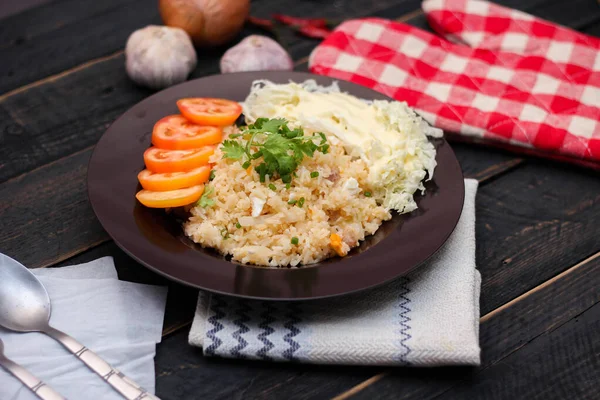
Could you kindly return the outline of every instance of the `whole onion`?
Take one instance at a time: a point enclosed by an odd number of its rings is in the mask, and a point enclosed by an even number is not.
[[[257,35],[251,35],[244,39],[240,43],[226,51],[221,59],[220,64],[221,73],[225,73],[249,71],[293,70],[293,63],[291,57],[281,45],[269,37]]]
[[[196,45],[203,46],[214,46],[223,44],[231,40],[240,31],[249,12],[250,0],[159,0],[159,12],[165,25],[180,28],[186,31]]]

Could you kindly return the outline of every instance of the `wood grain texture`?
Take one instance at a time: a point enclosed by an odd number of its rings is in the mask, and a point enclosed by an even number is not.
[[[439,397],[446,398],[530,398],[586,398],[575,396],[561,396],[559,392],[546,390],[556,383],[551,379],[561,374],[562,382],[579,386],[586,395],[593,394],[590,378],[599,374],[598,365],[591,362],[598,348],[593,339],[594,326],[590,325],[577,333],[578,343],[561,343],[562,349],[557,349],[553,340],[546,339],[562,329],[570,329],[570,324],[589,309],[598,306],[600,299],[596,288],[600,281],[600,252],[584,262],[573,267],[559,277],[550,285],[543,285],[530,291],[508,306],[483,317],[480,329],[480,340],[482,351],[482,366],[477,368],[387,369],[384,377],[354,393],[352,399],[367,399],[375,396],[382,399],[430,399]],[[578,346],[582,347],[573,359],[568,354]],[[517,363],[519,367],[506,369],[507,363]],[[590,323],[598,325],[599,320],[597,315]],[[541,364],[532,358],[545,358]],[[567,331],[568,341],[574,337]],[[588,377],[581,381],[581,375]]]
[[[598,216],[593,202],[600,193],[595,177],[575,170],[566,172],[556,171],[544,163],[534,164],[520,168],[482,187],[478,201],[478,262],[483,274],[482,304],[485,312],[491,310],[489,305],[508,302],[516,291],[511,289],[517,279],[522,292],[531,289],[553,271],[566,268],[570,260],[581,256],[594,240],[594,232],[584,227],[596,225]],[[229,368],[256,379],[249,391],[258,390],[253,396],[270,398],[284,396],[290,388],[314,397],[334,395],[367,379],[378,370],[371,368],[324,368],[305,367],[299,370],[292,366],[286,366],[277,374],[273,380],[264,378],[273,374],[257,372],[255,363],[242,364],[220,360],[205,360],[187,346],[187,328],[164,341],[168,354],[156,361],[165,374],[161,377],[170,385],[176,386],[198,374],[198,369],[219,367],[223,371]],[[68,263],[83,262],[105,254],[115,256],[121,278],[156,283],[156,276],[149,278],[144,274],[144,269],[115,248],[107,247],[99,251],[95,249],[75,259],[71,259]],[[186,327],[195,305],[195,294],[192,290],[183,298],[171,297],[164,332],[173,332],[176,327]],[[542,224],[530,230],[532,222],[527,216],[540,207],[541,215],[552,217],[561,212],[579,225],[579,232],[566,228],[557,236],[553,224]],[[214,387],[205,387],[205,380],[184,383],[191,390],[180,398],[189,398],[203,390],[218,390]],[[548,195],[562,182],[571,182],[572,186],[564,185],[559,197],[549,201]],[[516,251],[523,252],[520,261],[503,264],[506,255]],[[232,393],[228,387],[218,384],[218,389],[224,398]],[[505,327],[501,326],[490,331],[490,338],[497,338],[497,331],[507,332]],[[451,377],[464,373],[463,369],[448,369]],[[183,287],[171,283],[171,292],[177,294]],[[489,213],[497,207],[497,199],[504,203],[497,213]],[[85,228],[73,222],[73,234]],[[37,179],[43,181],[43,177],[56,175],[48,171]],[[515,326],[515,338],[523,333],[517,325]],[[577,309],[572,304],[561,300],[568,309]],[[542,179],[545,170],[554,180]],[[574,246],[573,242],[584,243],[583,250]],[[281,368],[265,364],[268,371]],[[522,250],[522,243],[532,243],[526,249]],[[518,217],[513,216],[513,207],[519,211]],[[84,174],[79,184],[84,187]],[[494,248],[492,244],[500,243],[500,248]],[[28,242],[27,246],[42,247]],[[502,285],[501,279],[512,284]],[[84,211],[72,210],[78,215]],[[44,167],[36,173],[46,172]],[[502,228],[496,227],[500,219]],[[500,272],[507,274],[499,279]],[[40,189],[39,194],[50,189]],[[234,390],[244,390],[237,385]],[[279,384],[283,379],[287,385]],[[552,317],[561,316],[555,312]],[[42,204],[47,199],[39,199]],[[0,213],[0,221],[5,220]],[[486,337],[482,333],[482,343]],[[527,331],[534,332],[529,326]],[[533,272],[532,265],[537,267]]]
[[[156,1],[148,0],[128,0],[101,2],[89,0],[65,1],[31,10],[22,16],[17,16],[9,21],[9,26],[0,33],[0,57],[4,62],[0,64],[0,94],[18,87],[73,67],[88,60],[104,56],[124,48],[127,39],[133,31],[150,24],[162,24]],[[340,6],[340,2],[329,2],[318,5],[307,1],[287,2],[261,0],[252,3],[252,13],[258,15],[269,15],[275,12],[301,15],[307,13],[312,16],[317,12],[329,17],[350,17],[378,12],[395,4],[392,0],[373,2],[365,0],[354,0],[352,10]],[[404,8],[393,8],[401,11],[414,9],[418,5],[418,0],[403,0]],[[286,36],[291,45],[301,39],[289,31]],[[201,61],[206,49],[199,49]],[[31,64],[31,60],[44,60],[44,62]],[[221,47],[220,53],[224,52],[227,47]]]
[[[33,268],[50,265],[68,258],[107,240],[107,236],[94,215],[88,202],[85,181],[87,165],[92,150],[87,150],[12,180],[0,186],[0,251],[18,260],[28,267]]]
[[[204,358],[199,350],[187,346],[187,328],[195,306],[196,291],[164,280],[131,260],[108,239],[91,212],[85,192],[85,168],[91,147],[113,119],[151,92],[130,85],[124,73],[122,55],[96,60],[82,68],[77,65],[90,61],[78,53],[115,54],[101,43],[100,50],[76,48],[67,51],[68,71],[47,72],[46,66],[36,66],[31,76],[59,75],[0,100],[0,182],[12,178],[0,187],[0,250],[34,266],[73,264],[106,255],[114,256],[121,279],[170,285],[163,343],[157,348],[157,392],[162,399],[231,398],[330,398],[360,384],[359,398],[399,398],[400,393],[412,398],[511,398],[520,393],[532,398],[552,398],[555,394],[589,397],[591,384],[598,380],[598,363],[591,356],[600,354],[597,343],[590,343],[591,333],[598,331],[598,257],[590,261],[587,257],[598,250],[597,232],[600,187],[596,176],[584,170],[543,161],[524,162],[509,153],[460,144],[453,145],[465,173],[483,181],[477,206],[477,260],[483,274],[482,309],[487,313],[481,328],[484,369],[450,368],[427,370],[396,369],[385,376],[374,375],[380,370],[373,368],[304,366],[260,363]],[[58,33],[81,30],[78,19],[107,24],[99,14],[115,15],[111,8],[137,0],[96,2],[78,0],[82,17],[73,17],[63,12],[64,26],[53,26],[53,14],[32,12],[21,26],[21,36],[5,36],[7,25],[0,21],[0,52],[19,46],[30,46],[28,55],[49,54],[49,50],[38,47],[34,38],[57,37],[64,43],[80,43]],[[300,0],[293,2],[263,0],[252,2],[256,15],[267,16],[275,10],[297,15],[358,16],[365,12],[394,19],[409,2],[381,2]],[[566,3],[549,0],[510,0],[502,2],[598,36],[600,27],[595,21],[595,0],[576,0]],[[295,59],[308,55],[317,42],[288,33],[286,40]],[[219,71],[216,62],[224,49],[215,49],[202,55],[209,61],[194,71],[194,77]],[[422,15],[410,19],[412,24],[426,26]],[[564,272],[567,267],[584,259],[588,261]],[[548,286],[542,282],[563,272]],[[22,149],[26,155],[7,160]],[[127,24],[141,22],[135,14]],[[59,4],[72,4],[73,0],[59,0]],[[499,307],[517,296],[517,301]],[[6,77],[0,73],[0,87]]]
[[[562,166],[553,162],[531,162],[495,180],[493,184],[482,187],[478,194],[476,205],[477,213],[477,262],[483,277],[481,305],[482,313],[486,313],[557,274],[597,251],[599,246],[597,226],[600,222],[600,181],[595,173],[578,168]]]
[[[596,288],[600,283],[600,256],[572,269],[551,285],[533,291],[508,307],[495,314],[481,325],[481,338],[483,366],[478,368],[389,369],[387,375],[378,379],[370,378],[369,384],[355,393],[357,398],[369,398],[412,399],[433,398],[465,380],[485,374],[487,370],[518,356],[512,355],[520,351],[528,351],[528,343],[534,343],[599,302]],[[267,399],[272,398],[301,399],[321,399],[330,398],[341,392],[335,392],[346,385],[348,389],[379,369],[358,367],[328,367],[266,363],[204,358],[199,350],[187,346],[187,332],[180,332],[165,340],[158,350],[157,359],[157,393],[163,399],[189,399],[207,397],[218,399],[235,398]],[[589,334],[594,328],[587,327],[579,333],[583,351],[593,350],[592,339]],[[576,382],[577,372],[570,368],[564,368],[565,374],[564,379]],[[579,363],[588,362],[593,353],[579,353]],[[501,398],[508,398],[509,391],[514,391],[516,387],[508,384]],[[528,383],[533,377],[520,376],[518,370],[513,374]],[[470,398],[466,384],[464,394],[453,398]],[[544,343],[536,354],[542,354],[549,350]],[[495,383],[494,379],[477,378],[479,382]],[[546,366],[546,376],[552,376],[553,370]]]
[[[51,1],[52,0],[22,0],[18,2],[7,2],[9,1],[0,2],[0,19],[20,13],[25,11],[28,9],[40,6]]]
[[[0,144],[0,181],[4,180],[93,144],[103,132],[107,125],[126,109],[152,92],[134,86],[125,76],[123,67],[124,57],[119,55],[101,62],[92,62],[88,68],[74,70],[47,80],[42,83],[4,98],[0,103],[0,111],[3,117],[0,121]],[[201,66],[194,71],[192,78],[218,72],[217,62],[222,52],[222,48],[203,52],[204,60]],[[25,142],[28,147],[23,150],[21,144]],[[109,12],[116,12],[121,9],[117,8]],[[312,47],[315,42],[308,41]]]
[[[96,15],[101,14],[124,4],[127,0],[84,1],[80,0],[53,0],[37,7],[31,8],[19,14],[0,20],[0,48],[27,46],[36,46],[32,41],[36,38],[68,26],[79,21],[88,19]]]
[[[597,358],[600,353],[600,340],[593,334],[600,331],[600,303],[596,304],[558,328],[549,331],[529,342],[526,347],[503,359],[498,363],[468,379],[437,398],[442,399],[459,399],[467,396],[471,398],[483,398],[491,400],[512,398],[517,392],[519,397],[530,399],[563,399],[568,398],[586,400],[598,399],[598,382],[600,382],[600,365]]]
[[[112,7],[102,9],[83,18],[78,18],[65,25],[42,34],[35,35],[34,40],[14,41],[12,46],[0,48],[0,59],[5,60],[0,65],[0,93],[2,93],[28,83],[62,71],[94,58],[101,57],[123,48],[128,37],[133,31],[149,24],[160,24],[156,2],[147,0],[121,1]],[[90,3],[104,3],[87,1],[76,8],[83,8],[88,2],[91,8],[99,8]],[[44,60],[33,64],[32,60]]]
[[[107,124],[128,108],[153,92],[133,86],[124,73],[124,56],[118,53],[109,58],[90,62],[85,68],[77,67],[75,63],[69,63],[43,73],[44,77],[57,72],[59,74],[34,85],[0,97],[0,182],[91,145],[97,141]],[[41,46],[40,51],[51,51],[45,40],[54,42],[54,36],[62,32],[69,37],[83,38],[89,33],[77,31],[92,24],[100,26],[99,30],[112,30],[114,13],[128,21],[123,30],[116,29],[101,40],[94,40],[93,44],[69,48],[76,56],[78,63],[88,62],[90,54],[84,52],[95,51],[94,57],[108,56],[121,49],[125,39],[116,37],[132,30],[127,24],[142,24],[137,19],[145,19],[147,14],[135,12],[139,8],[152,11],[155,7],[141,7],[138,0],[118,2],[114,1],[104,8],[91,7],[89,12],[76,7],[75,13],[81,12],[97,21],[71,22],[40,36],[31,46]],[[313,2],[300,1],[285,5],[271,0],[263,0],[252,5],[258,15],[268,15],[273,12],[284,11],[301,15],[311,15],[318,11],[329,17],[372,15],[390,18],[396,18],[416,7],[413,0],[397,3],[390,1],[373,3],[365,0],[355,1],[350,9],[335,2],[329,2],[320,7]],[[0,51],[13,51],[24,59],[23,64],[18,67],[9,67],[13,61],[0,65],[0,77],[2,68],[12,68],[27,74],[36,69],[51,67],[54,63],[32,63],[28,60],[45,58],[33,54],[34,48],[25,53],[12,45]],[[218,72],[218,61],[225,47],[202,51],[202,61],[192,74],[191,78]],[[307,56],[318,42],[290,33],[287,40],[295,60]],[[571,13],[554,15],[559,22],[575,27],[583,22]],[[427,25],[424,15],[418,15],[407,22],[426,29]],[[539,2],[533,2],[522,8],[534,13],[540,10]],[[589,7],[589,0],[576,0],[571,6]],[[63,62],[70,58],[61,56],[57,53],[47,57]],[[37,16],[26,13],[28,20],[42,19],[42,14]],[[21,151],[22,142],[26,144],[27,154]],[[67,67],[73,68],[65,73],[59,70]],[[243,35],[255,32],[246,28]],[[306,65],[299,65],[300,69],[306,69]],[[96,46],[106,46],[97,51]],[[71,3],[65,0],[61,5]],[[112,39],[114,46],[108,46]]]
[[[0,182],[87,147],[94,145],[110,124],[125,110],[149,95],[152,92],[136,87],[124,74],[124,60],[121,56],[92,66],[43,85],[37,86],[9,97],[0,102],[0,113],[4,118],[0,118]]]
[[[203,357],[201,349],[189,346],[187,342],[187,329],[165,338],[157,350],[156,363],[156,380],[157,396],[164,400],[223,399],[327,399],[349,387],[360,382],[373,373],[373,369],[357,367],[340,367],[262,362]]]

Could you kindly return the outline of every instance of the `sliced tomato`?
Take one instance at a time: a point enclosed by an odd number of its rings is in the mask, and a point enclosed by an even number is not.
[[[162,118],[155,124],[152,135],[152,143],[159,148],[177,150],[199,148],[207,145],[211,145],[220,143],[222,139],[222,128],[215,126],[204,126],[193,123],[181,115],[173,115]]]
[[[196,202],[202,196],[204,189],[204,185],[198,185],[188,188],[169,191],[157,191],[141,190],[136,194],[136,198],[145,206],[151,208],[167,208],[184,206]]]
[[[138,180],[144,189],[154,191],[167,191],[185,188],[205,183],[209,178],[211,167],[206,165],[185,172],[155,173],[147,169],[142,171],[138,175]]]
[[[214,153],[215,146],[206,146],[201,148],[182,150],[168,150],[155,147],[151,147],[144,152],[144,161],[147,168],[151,171],[157,173],[180,172],[186,172],[204,165],[208,164],[210,156]]]
[[[242,107],[236,102],[230,100],[213,98],[185,98],[177,101],[177,105],[182,115],[189,120],[195,123],[203,125],[210,125],[223,126],[233,124],[242,112]]]

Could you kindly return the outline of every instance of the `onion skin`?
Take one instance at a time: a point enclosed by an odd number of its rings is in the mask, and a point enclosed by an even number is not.
[[[187,32],[196,46],[216,46],[224,44],[233,39],[240,31],[249,13],[250,5],[250,0],[159,0],[159,12],[165,25],[180,28]]]
[[[291,58],[284,48],[274,40],[268,37],[259,35],[250,35],[235,46],[226,51],[220,61],[220,67],[221,73],[227,73],[249,71],[271,71],[282,70],[289,71],[293,69],[293,62]]]

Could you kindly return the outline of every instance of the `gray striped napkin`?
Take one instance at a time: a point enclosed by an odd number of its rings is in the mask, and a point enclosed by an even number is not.
[[[201,292],[189,338],[190,345],[202,347],[205,355],[235,358],[329,364],[390,365],[416,366],[480,365],[479,328],[479,313],[480,275],[475,266],[475,199],[478,183],[474,180],[465,180],[466,192],[462,215],[455,230],[445,245],[428,263],[409,275],[377,288],[355,294],[329,299],[300,302],[276,302],[247,300]]]

